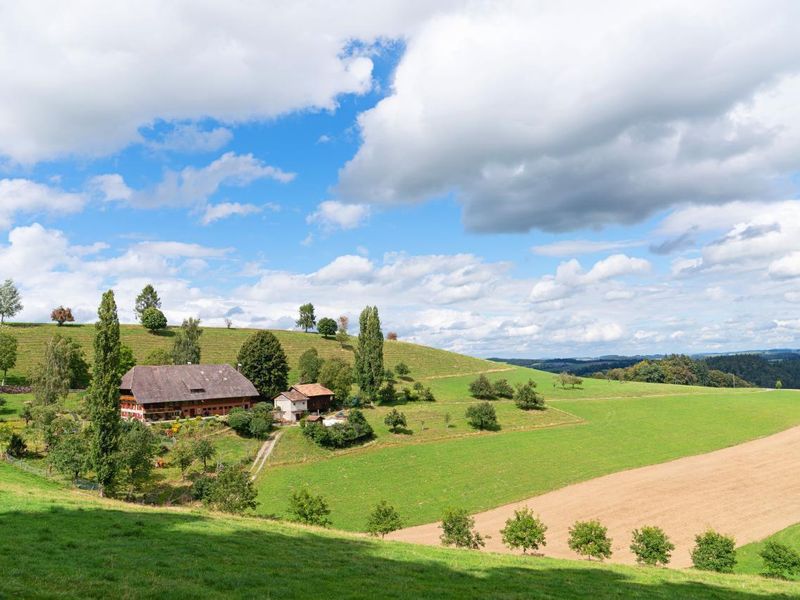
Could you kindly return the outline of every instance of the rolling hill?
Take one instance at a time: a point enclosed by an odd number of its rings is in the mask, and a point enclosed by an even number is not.
[[[70,490],[0,462],[0,557],[4,569],[0,582],[0,597],[41,599],[98,598],[280,598],[447,598],[462,597],[509,599],[536,597],[541,599],[616,598],[667,599],[673,598],[755,600],[761,598],[791,598],[800,595],[797,585],[745,575],[727,576],[691,571],[627,567],[588,562],[502,555],[481,552],[434,548],[374,540],[361,536],[244,517],[229,517],[201,510],[152,508],[101,499],[88,493]]]

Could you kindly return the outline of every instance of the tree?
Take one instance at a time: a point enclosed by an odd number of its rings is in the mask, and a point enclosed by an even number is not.
[[[233,325],[233,321],[229,318],[225,318],[224,321],[225,324],[227,329],[231,329]]]
[[[135,312],[140,322],[143,318],[144,312],[149,308],[161,309],[161,301],[155,289],[151,284],[147,284],[136,298],[135,305]]]
[[[154,333],[167,327],[167,320],[164,314],[160,309],[153,307],[146,307],[142,313],[140,318],[142,326],[150,332]]]
[[[792,548],[774,541],[767,541],[759,553],[764,563],[765,570],[764,574],[769,577],[784,579],[788,579],[789,577],[800,573],[800,554]]]
[[[515,404],[520,408],[524,410],[541,409],[545,409],[544,398],[536,392],[536,381],[530,380],[523,384],[518,384],[514,392],[514,396]]]
[[[319,334],[326,338],[332,337],[336,335],[337,330],[337,326],[336,321],[330,318],[321,318],[317,325],[317,327]]]
[[[775,383],[775,389],[782,389],[783,387],[782,381],[779,378]]]
[[[519,510],[515,510],[514,517],[510,518],[506,521],[504,529],[501,530],[502,539],[504,544],[511,549],[521,548],[525,554],[528,549],[534,550],[538,550],[540,546],[545,546],[546,542],[545,535],[547,528],[544,524],[527,506]]]
[[[207,471],[207,464],[216,454],[216,448],[207,438],[198,438],[193,444],[193,452],[195,457],[202,462],[204,471]]]
[[[495,399],[495,394],[494,389],[490,381],[485,375],[481,374],[475,380],[470,383],[469,387],[470,395],[479,399]]]
[[[316,496],[312,495],[305,487],[297,491],[293,492],[290,498],[288,512],[290,521],[326,527],[332,523],[328,517],[331,512],[325,499],[320,495]]]
[[[631,552],[636,556],[637,563],[641,565],[652,566],[665,566],[669,563],[672,551],[675,549],[675,545],[670,541],[666,534],[661,528],[654,526],[645,526],[640,529],[635,529],[632,533],[632,542],[630,548]]]
[[[185,439],[181,439],[175,444],[170,453],[171,462],[180,469],[182,477],[185,477],[186,472],[192,464],[196,458],[191,443]]]
[[[701,570],[712,571],[723,573],[732,573],[736,563],[735,540],[731,537],[719,533],[710,529],[695,537],[695,546],[691,554],[694,567]]]
[[[58,326],[62,326],[66,322],[74,322],[75,320],[71,310],[71,308],[65,308],[64,306],[60,306],[52,310],[51,315],[51,320],[57,322]]]
[[[22,409],[20,413],[20,417],[24,420],[26,428],[33,419],[33,405],[31,401],[26,401],[23,405]]]
[[[362,312],[359,320],[360,330],[355,360],[355,368],[356,380],[360,389],[370,400],[374,399],[383,381],[384,372],[383,355],[383,336],[377,307],[367,306]]]
[[[11,334],[4,332],[0,332],[0,369],[3,373],[1,385],[5,385],[7,373],[7,371],[16,365],[17,355],[17,339]]]
[[[400,362],[395,365],[395,371],[399,377],[403,378],[408,376],[411,371],[408,365],[404,362]]]
[[[119,455],[119,468],[122,481],[129,486],[129,497],[149,479],[154,466],[153,462],[158,448],[158,440],[151,428],[138,421],[131,421],[124,424],[120,440]]]
[[[514,389],[508,381],[507,379],[498,379],[493,383],[492,388],[493,395],[496,397],[509,399],[514,396]]]
[[[250,435],[258,439],[266,439],[271,431],[273,425],[273,421],[271,413],[263,413],[261,414],[253,414],[249,424],[249,431]]]
[[[316,348],[310,348],[301,354],[298,365],[299,375],[299,383],[309,383],[318,381],[320,370],[324,362],[320,357]]]
[[[394,407],[384,418],[384,422],[389,429],[395,434],[400,427],[406,428],[407,424],[406,418],[404,414],[400,412]]]
[[[136,365],[136,360],[134,356],[133,351],[130,347],[121,343],[120,348],[119,373],[120,379],[132,368]]]
[[[12,279],[7,279],[0,287],[0,324],[3,324],[6,318],[12,317],[19,313],[23,308],[21,301],[21,297]]]
[[[180,328],[177,332],[173,346],[172,355],[173,363],[177,365],[190,364],[200,364],[201,356],[201,351],[199,339],[203,331],[199,326],[201,321],[190,317],[184,320]]]
[[[258,504],[256,500],[257,494],[250,476],[243,468],[236,466],[226,466],[218,474],[207,493],[204,500],[207,505],[218,510],[234,514],[241,514],[250,509],[255,509]]]
[[[239,407],[237,407],[229,411],[227,418],[228,426],[241,435],[249,435],[250,429],[250,423],[252,419],[252,412],[243,409]]]
[[[607,534],[607,529],[598,520],[591,520],[589,521],[577,521],[569,530],[568,547],[580,555],[590,558],[595,558],[601,560],[611,557],[611,540]]]
[[[340,404],[346,401],[349,397],[353,381],[353,367],[341,358],[334,358],[325,361],[320,370],[318,379],[320,384],[334,392],[334,397]]]
[[[568,384],[573,390],[577,386],[581,385],[583,381],[580,377],[575,376],[575,375],[565,371],[559,374],[557,378],[561,386],[565,389]]]
[[[119,446],[120,424],[119,385],[120,331],[116,305],[113,291],[109,290],[103,296],[98,312],[99,319],[96,325],[94,344],[94,362],[92,383],[88,396],[88,402],[91,425],[90,461],[100,487],[100,495],[103,496],[113,483],[118,471],[117,451]]]
[[[76,341],[71,338],[66,338],[67,342],[69,358],[69,387],[72,389],[84,389],[88,387],[91,381],[90,368],[86,360],[85,353],[81,345]]]
[[[69,392],[71,376],[70,369],[71,356],[73,351],[68,339],[58,335],[53,335],[45,345],[42,360],[34,369],[31,379],[35,402],[37,406],[48,406],[57,404],[66,398]]]
[[[440,527],[443,531],[440,537],[441,543],[447,546],[453,545],[473,549],[478,549],[486,544],[481,534],[474,530],[474,518],[464,509],[449,508],[445,510]]]
[[[385,535],[402,527],[402,521],[397,511],[383,499],[375,508],[370,515],[367,522],[366,530],[370,535],[383,538]]]
[[[473,428],[481,430],[494,430],[498,428],[498,424],[494,406],[488,402],[483,402],[472,405],[467,408],[465,415],[469,423]]]
[[[348,328],[349,326],[349,319],[346,315],[342,315],[337,319],[338,328],[336,334],[336,341],[339,342],[342,348],[349,340]]]
[[[73,482],[77,480],[84,471],[87,465],[88,457],[88,442],[84,433],[79,430],[67,431],[59,437],[48,454],[47,458],[49,462],[55,469],[59,473],[70,478]]]
[[[275,335],[268,331],[258,331],[249,337],[242,346],[237,357],[241,373],[250,380],[264,399],[271,400],[287,387],[289,368],[284,350]]]
[[[314,306],[310,302],[299,306],[299,317],[296,322],[296,325],[303,328],[306,333],[316,325],[316,318],[314,312]]]
[[[174,364],[172,353],[164,349],[156,348],[148,353],[142,364],[147,365],[169,365]]]
[[[398,335],[395,331],[391,331],[387,333],[386,339],[390,341],[397,341],[398,339]]]

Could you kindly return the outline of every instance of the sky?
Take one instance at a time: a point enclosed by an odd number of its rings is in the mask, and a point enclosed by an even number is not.
[[[13,278],[25,303],[16,321],[47,321],[54,306],[70,306],[78,322],[93,323],[102,291],[115,289],[122,322],[134,322],[134,298],[147,282],[156,286],[171,325],[193,315],[208,325],[292,329],[300,303],[313,302],[318,317],[348,315],[353,323],[364,305],[378,305],[384,328],[402,339],[479,356],[540,357],[721,351],[800,346],[800,35],[800,3],[792,1],[660,2],[332,2],[160,1],[66,3],[35,1],[0,4],[0,279]]]

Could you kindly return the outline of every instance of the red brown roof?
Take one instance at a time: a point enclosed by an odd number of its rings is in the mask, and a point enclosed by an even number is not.
[[[123,376],[120,387],[121,393],[131,393],[139,404],[166,402],[244,398],[256,398],[260,395],[251,382],[229,364],[135,366]]]
[[[310,383],[308,384],[299,384],[292,386],[292,389],[297,391],[309,398],[319,396],[332,396],[333,392],[327,388],[317,383]]]

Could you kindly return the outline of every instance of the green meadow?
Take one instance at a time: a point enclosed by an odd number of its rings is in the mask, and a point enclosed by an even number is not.
[[[370,599],[378,596],[393,599],[446,598],[541,599],[626,598],[661,600],[678,598],[750,600],[800,597],[798,585],[744,575],[726,576],[700,572],[628,567],[588,562],[505,555],[427,547],[375,540],[356,535],[277,523],[262,519],[229,517],[200,510],[152,508],[108,500],[66,488],[0,463],[0,565],[0,598],[51,599],[134,599],[255,598],[294,599],[309,598]]]

